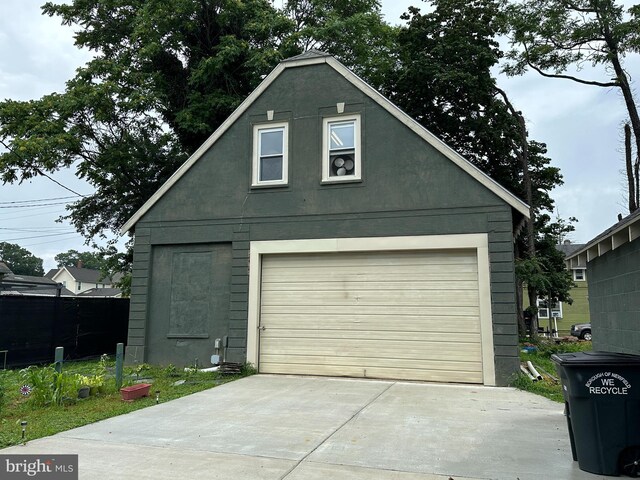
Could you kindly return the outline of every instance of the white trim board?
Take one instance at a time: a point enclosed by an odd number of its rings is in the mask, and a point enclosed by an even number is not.
[[[352,84],[368,96],[429,144],[520,213],[529,219],[529,206],[523,202],[498,183],[465,159],[369,85],[348,69],[332,56],[327,56],[285,61],[280,63],[221,125],[191,156],[145,203],[123,226],[120,231],[121,235],[128,232],[143,216],[239,118],[273,82],[285,69],[325,63],[330,66]]]
[[[488,238],[488,234],[462,234],[460,235],[443,235],[388,237],[342,238],[325,239],[258,241],[250,241],[247,343],[247,361],[257,366],[259,361],[259,323],[260,319],[261,263],[262,256],[272,254],[350,252],[378,251],[475,249],[477,253],[481,339],[482,345],[483,385],[492,386],[496,385],[492,317]]]

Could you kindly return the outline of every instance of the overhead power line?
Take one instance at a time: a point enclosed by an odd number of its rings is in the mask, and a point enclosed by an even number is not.
[[[49,203],[34,204],[8,205],[0,205],[0,209],[7,209],[28,208],[36,208],[57,205],[64,205],[68,203],[69,202],[53,202]]]
[[[39,238],[50,237],[57,236],[68,235],[72,234],[77,235],[77,232],[68,232],[64,233],[57,233],[41,235],[33,236],[21,237],[5,239],[0,239],[1,242],[5,242],[21,240],[27,240]]]
[[[40,169],[41,168],[34,167],[34,170],[40,175],[46,178],[55,183],[66,190],[78,196],[82,197],[86,197],[86,195],[81,194],[68,187],[64,185],[47,174]],[[24,162],[25,158],[18,154],[14,149],[9,146],[2,140],[0,140],[0,144],[1,144],[10,152],[19,158]]]
[[[64,230],[68,231],[70,227],[66,226],[52,227],[46,227],[44,226],[42,227],[23,228],[17,227],[19,228],[5,227],[0,227],[0,230],[5,230],[10,231],[30,233],[42,233],[43,231],[60,230]]]
[[[0,201],[0,205],[18,204],[29,203],[34,203],[47,202],[57,200],[64,200],[78,197],[75,195],[73,196],[57,197],[37,199],[26,200],[12,201]]]
[[[29,247],[39,245],[54,243],[63,242],[67,242],[73,239],[69,237],[65,237],[65,238],[60,239],[34,243],[30,244],[22,244],[21,247]]]
[[[37,213],[26,215],[22,215],[10,217],[3,217],[3,215],[10,215],[18,212],[6,212],[0,213],[1,220],[4,221],[12,220],[21,219],[39,216],[57,214],[61,214],[67,212],[63,209],[56,207],[50,211],[51,207],[43,207],[49,211]]]

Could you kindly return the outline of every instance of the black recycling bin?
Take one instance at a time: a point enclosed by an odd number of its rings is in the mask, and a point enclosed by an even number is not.
[[[640,475],[640,356],[605,352],[580,352],[552,355],[551,359],[556,364],[562,383],[570,441],[574,461],[577,460],[581,470],[602,475],[620,475],[621,473],[634,477]]]

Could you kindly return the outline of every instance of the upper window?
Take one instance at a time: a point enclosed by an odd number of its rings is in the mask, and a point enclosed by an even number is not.
[[[345,116],[344,117],[328,118],[323,121],[323,168],[322,181],[327,182],[334,182],[360,180],[361,176],[360,126],[360,116]]]
[[[252,185],[286,185],[288,181],[288,126],[285,122],[276,124],[260,125],[254,126],[253,159]]]
[[[574,269],[573,272],[573,280],[576,281],[586,281],[586,270],[584,269]]]

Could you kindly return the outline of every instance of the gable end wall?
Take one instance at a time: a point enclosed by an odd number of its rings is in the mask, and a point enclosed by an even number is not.
[[[228,318],[221,320],[228,323],[229,361],[244,361],[246,357],[249,247],[251,241],[303,239],[436,235],[488,233],[489,244],[496,379],[499,385],[506,384],[518,365],[511,207],[326,65],[287,69],[262,95],[137,223],[133,267],[131,315],[128,361],[144,361],[150,358],[144,347],[162,340],[148,337],[148,322],[169,323],[162,311],[157,318],[149,318],[148,303],[153,302],[149,281],[151,277],[156,246],[180,245],[197,250],[199,244],[231,243],[231,270]],[[359,113],[362,117],[363,178],[361,182],[341,185],[321,185],[321,119],[336,115],[336,103],[345,102],[345,113]],[[275,110],[274,121],[288,121],[290,125],[290,154],[289,185],[277,188],[251,189],[251,137],[254,124],[267,122],[267,110]],[[174,349],[176,357],[171,360],[178,366],[177,358],[207,360],[215,339],[164,340],[168,350]]]

